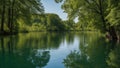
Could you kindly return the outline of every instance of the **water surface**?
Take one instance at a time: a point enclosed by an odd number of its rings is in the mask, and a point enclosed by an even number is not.
[[[120,44],[117,42],[113,42],[109,41],[101,36],[101,34],[96,32],[36,32],[32,33],[21,33],[17,35],[8,36],[4,37],[0,37],[0,68],[120,68],[120,64],[119,66],[120,60]]]

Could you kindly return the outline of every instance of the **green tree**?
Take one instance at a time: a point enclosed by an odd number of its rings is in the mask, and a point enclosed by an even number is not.
[[[42,3],[40,1],[42,0],[31,0],[33,1],[29,0],[1,0],[0,8],[1,6],[0,10],[1,16],[0,15],[1,20],[0,24],[1,22],[1,32],[5,32],[4,28],[6,27],[4,27],[6,24],[9,29],[9,32],[13,32],[13,29],[15,32],[16,26],[18,26],[17,21],[19,18],[24,19],[22,20],[27,21],[29,20],[25,20],[31,17],[31,14],[38,13],[40,14],[41,13],[44,11],[43,8]],[[30,21],[29,22],[30,24]]]
[[[111,0],[64,0],[64,2],[62,6],[62,10],[63,8],[65,12],[69,14],[68,15],[69,19],[73,19],[77,17],[79,17],[79,21],[81,21],[84,23],[88,23],[91,22],[94,24],[92,25],[96,27],[95,28],[99,29],[101,32],[106,33],[104,32],[109,32],[110,36],[111,36],[112,40],[117,40],[117,36],[116,32],[115,25],[111,25],[115,22],[113,22],[109,20],[109,15],[111,15],[112,9],[113,8],[115,8],[119,6],[120,0],[115,0],[117,1]],[[117,9],[117,12],[115,9],[115,13],[116,11],[119,15],[118,11],[119,13],[119,9]],[[119,21],[120,18],[116,16],[115,17],[119,18],[115,21]],[[59,2],[62,0],[57,0],[57,2]],[[107,17],[108,15],[108,18],[105,17]],[[114,12],[113,14],[115,14]],[[113,15],[112,17],[114,17]],[[81,20],[85,20],[83,21]],[[90,22],[87,22],[88,21]]]
[[[46,14],[47,22],[47,30],[65,30],[65,26],[58,15],[56,14]]]
[[[5,7],[6,1],[4,0],[2,0],[1,3],[0,7],[1,6],[2,6],[1,11],[1,32],[5,31],[4,30],[4,25],[5,17],[4,19],[5,15],[5,11],[6,5]]]
[[[110,0],[108,6],[110,7],[106,10],[111,12],[106,16],[106,18],[111,25],[112,26],[116,26],[114,27],[118,30],[120,30],[119,25],[120,27],[120,22],[119,24],[120,20],[120,12],[119,14],[120,10],[120,5],[119,0],[113,1],[115,0]],[[116,3],[117,2],[119,3]]]

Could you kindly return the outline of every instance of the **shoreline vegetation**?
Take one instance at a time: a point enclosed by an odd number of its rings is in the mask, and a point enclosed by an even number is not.
[[[24,33],[37,32],[100,32],[96,30],[84,30],[86,31],[78,30],[48,30],[44,31],[46,30],[42,30],[40,31],[25,31],[13,32],[0,32],[0,35],[4,35],[2,36],[7,35],[15,35],[19,33]]]
[[[111,41],[115,42],[120,43],[120,32],[117,32],[117,36],[118,40],[114,41],[116,40],[112,40],[111,36],[107,33],[102,33],[98,30],[83,30],[85,31],[81,30],[43,30],[39,31],[23,31],[9,32],[0,32],[0,36],[5,36],[16,35],[20,33],[30,33],[35,32],[33,33],[40,32],[63,32],[61,33],[66,32],[97,32],[101,34],[103,34],[101,35],[109,41]]]

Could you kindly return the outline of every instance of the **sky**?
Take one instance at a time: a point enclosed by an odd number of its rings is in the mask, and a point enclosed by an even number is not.
[[[44,7],[45,13],[53,13],[58,14],[61,19],[63,20],[67,20],[67,14],[62,12],[64,11],[61,9],[61,3],[55,3],[55,1],[53,0],[41,0],[41,2],[42,2]]]

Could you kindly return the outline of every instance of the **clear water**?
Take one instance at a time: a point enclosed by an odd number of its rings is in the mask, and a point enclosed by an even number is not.
[[[120,60],[120,46],[119,42],[113,42],[109,41],[101,36],[102,35],[96,32],[35,32],[33,33],[21,33],[17,35],[10,36],[0,37],[0,68],[120,68],[120,64],[119,66]]]

